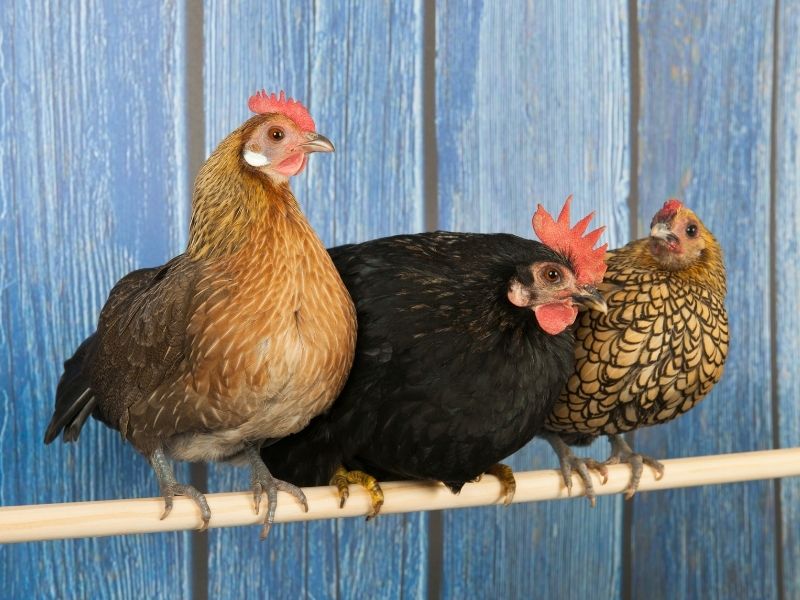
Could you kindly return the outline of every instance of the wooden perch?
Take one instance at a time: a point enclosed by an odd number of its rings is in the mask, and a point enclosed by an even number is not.
[[[162,498],[148,498],[41,505],[0,507],[0,539],[2,543],[197,529],[202,524],[194,501],[176,497],[173,510],[165,520],[159,519],[165,505]],[[665,474],[661,480],[655,481],[651,468],[645,467],[639,492],[776,478],[800,475],[800,448],[786,449],[664,460]],[[480,482],[467,484],[459,495],[455,495],[442,485],[416,482],[389,482],[382,484],[385,496],[382,514],[469,507],[502,503],[500,482],[492,476],[484,476]],[[293,497],[281,492],[275,522],[286,522],[362,516],[368,512],[369,500],[367,493],[359,486],[351,486],[350,497],[344,509],[340,509],[334,487],[305,488],[310,510],[305,514]],[[211,528],[261,524],[265,502],[260,516],[254,513],[252,492],[210,494],[206,496],[212,513]],[[569,498],[556,470],[516,472],[517,488],[513,503]],[[630,477],[628,465],[614,465],[609,468],[608,482],[603,486],[595,474],[595,488],[598,496],[624,492]],[[573,498],[583,502],[583,487],[579,477],[573,476]]]

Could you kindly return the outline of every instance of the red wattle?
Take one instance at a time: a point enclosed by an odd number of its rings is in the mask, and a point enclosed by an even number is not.
[[[541,305],[535,308],[534,311],[539,326],[547,333],[551,335],[556,335],[562,332],[568,327],[574,323],[578,313],[578,309],[570,303],[559,302]]]

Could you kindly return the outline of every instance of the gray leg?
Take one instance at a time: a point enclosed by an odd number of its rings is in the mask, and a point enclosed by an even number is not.
[[[288,492],[297,498],[307,513],[308,509],[307,500],[301,489],[287,482],[274,478],[261,458],[258,448],[251,446],[245,451],[250,461],[252,472],[251,479],[254,496],[256,514],[258,514],[262,494],[266,492],[268,501],[268,508],[260,538],[265,539],[272,525],[277,505],[277,491],[283,491]]]
[[[602,484],[607,481],[607,469],[605,465],[592,459],[578,458],[558,434],[546,434],[542,436],[551,446],[559,458],[561,475],[569,495],[571,495],[572,487],[572,471],[576,471],[582,480],[585,490],[585,495],[593,508],[596,504],[596,495],[589,469],[597,471],[603,478]]]
[[[162,520],[169,515],[173,507],[173,499],[175,495],[182,495],[192,498],[199,507],[203,522],[200,531],[207,530],[211,515],[205,496],[192,486],[178,483],[169,462],[161,449],[157,449],[150,457],[150,462],[155,472],[165,504],[165,510],[161,517]]]
[[[626,499],[632,498],[637,490],[642,476],[643,468],[645,464],[654,469],[656,479],[660,479],[663,477],[664,467],[662,463],[648,456],[640,454],[634,452],[621,435],[616,434],[608,436],[612,449],[612,454],[605,463],[607,465],[623,463],[628,463],[631,467],[631,479],[625,494]]]

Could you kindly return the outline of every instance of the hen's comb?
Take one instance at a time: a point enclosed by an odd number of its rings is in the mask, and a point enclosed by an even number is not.
[[[311,132],[315,131],[315,124],[307,109],[298,101],[286,97],[285,92],[281,91],[279,97],[274,93],[269,95],[262,89],[250,97],[248,101],[248,106],[251,111],[258,114],[274,113],[278,113],[282,114],[290,119],[303,131]]]
[[[651,222],[651,227],[658,222],[669,222],[684,205],[677,199],[670,199],[665,202],[662,208],[656,213]]]
[[[584,236],[585,231],[594,216],[594,211],[576,223],[574,227],[570,228],[570,206],[572,199],[572,194],[566,200],[557,220],[553,218],[540,204],[532,219],[532,225],[536,234],[543,243],[558,252],[566,256],[572,264],[579,285],[597,285],[601,282],[607,267],[604,260],[607,244],[594,248],[605,228],[604,226],[594,230]]]

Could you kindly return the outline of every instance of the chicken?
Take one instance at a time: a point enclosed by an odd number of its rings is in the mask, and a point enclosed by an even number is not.
[[[325,248],[302,213],[289,185],[289,178],[304,171],[310,152],[333,152],[333,144],[317,132],[311,116],[299,102],[262,91],[249,98],[249,109],[257,113],[222,141],[199,171],[194,190],[190,234],[186,251],[163,266],[131,272],[116,284],[100,314],[98,328],[67,362],[57,390],[55,410],[43,441],[50,444],[63,429],[65,441],[75,441],[90,413],[115,430],[148,459],[155,472],[165,503],[164,519],[170,512],[176,493],[194,498],[206,527],[211,515],[202,492],[177,482],[169,461],[250,460],[256,514],[264,492],[269,501],[261,537],[266,536],[274,517],[278,489],[290,492],[305,506],[305,497],[299,489],[272,476],[258,454],[264,440],[286,436],[303,428],[312,417],[326,410],[341,390],[353,360],[356,330],[354,305]]]
[[[606,464],[629,463],[633,471],[626,495],[631,498],[639,485],[644,463],[652,467],[660,479],[664,468],[657,460],[634,452],[620,434],[637,428],[667,422],[697,405],[721,378],[728,349],[729,334],[725,304],[726,276],[720,244],[694,213],[675,199],[667,201],[652,219],[650,235],[607,254],[608,270],[600,290],[608,305],[608,313],[584,312],[576,330],[575,369],[546,423],[547,438],[558,455],[566,488],[571,489],[571,473],[574,468],[581,476],[590,502],[594,505],[595,495],[588,469],[595,469],[605,476]],[[612,456],[604,463],[576,457],[566,444],[585,445],[601,435],[610,437]]]
[[[271,471],[297,485],[337,484],[342,502],[348,497],[348,483],[359,483],[371,491],[373,516],[379,512],[383,497],[375,477],[442,481],[454,492],[486,471],[498,475],[504,483],[507,503],[513,495],[514,481],[510,468],[496,463],[525,444],[541,426],[571,371],[574,338],[568,329],[582,304],[605,307],[594,287],[602,279],[604,248],[592,249],[603,229],[582,237],[591,215],[569,230],[569,200],[556,223],[540,205],[532,223],[543,244],[511,235],[438,232],[398,236],[335,248],[330,253],[356,303],[359,326],[356,358],[346,387],[327,414],[317,417],[305,430],[275,443],[262,454]]]

